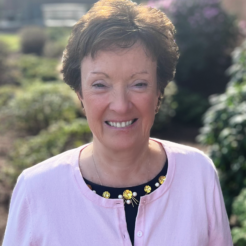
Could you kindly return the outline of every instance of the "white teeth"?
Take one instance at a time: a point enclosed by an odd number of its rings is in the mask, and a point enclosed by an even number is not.
[[[126,124],[127,126],[131,124],[133,122],[131,121],[127,121]]]
[[[108,120],[108,124],[111,126],[113,126],[119,128],[123,128],[132,124],[133,122],[133,120],[129,120],[131,121],[123,122],[109,122]]]

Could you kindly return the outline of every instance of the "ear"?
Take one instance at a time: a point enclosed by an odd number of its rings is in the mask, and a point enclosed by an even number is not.
[[[162,97],[160,90],[158,90],[157,94],[157,99],[158,97],[157,105],[160,101],[160,100]]]
[[[84,109],[83,100],[81,94],[78,92],[76,92],[78,98],[81,103],[81,106],[84,114],[86,117],[85,107]]]
[[[77,91],[76,93],[79,100],[82,102],[83,99],[82,98],[81,94]]]
[[[159,110],[161,103],[161,98],[162,100],[161,93],[158,89],[157,98],[157,103],[155,109],[155,114],[157,114]]]

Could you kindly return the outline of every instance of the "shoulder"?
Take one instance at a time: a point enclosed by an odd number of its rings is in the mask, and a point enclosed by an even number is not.
[[[71,192],[74,191],[74,187],[77,187],[77,182],[75,177],[75,173],[78,172],[78,164],[77,166],[80,151],[83,147],[84,146],[74,149],[69,150],[46,160],[31,167],[26,169],[19,175],[15,188],[15,190],[24,191],[25,196],[28,203],[31,211],[38,211],[45,210],[50,202],[56,204],[63,201],[65,197],[71,195]]]
[[[24,170],[23,169],[23,174],[25,177],[30,179],[30,178],[38,176],[46,173],[47,174],[53,171],[63,167],[71,164],[71,159],[73,155],[74,154],[75,154],[77,149],[72,149],[57,155],[41,162],[31,167]]]
[[[196,170],[200,172],[204,171],[213,172],[217,172],[213,162],[205,153],[198,149],[193,147],[169,141],[158,139],[152,139],[159,142],[163,145],[163,146],[167,154],[170,158],[174,158],[176,163],[176,167],[184,168],[186,169],[190,169],[190,168],[194,171]]]
[[[79,152],[85,146],[80,146],[80,147],[73,149],[67,151],[50,158],[44,161],[24,170],[23,171],[18,178],[18,181],[21,180],[26,183],[29,189],[48,186],[51,184],[59,183],[61,182],[70,175],[71,176],[75,167],[76,169],[76,161],[78,160]]]
[[[179,187],[178,189],[184,190],[192,196],[196,196],[189,199],[195,199],[204,195],[204,199],[211,199],[211,198],[216,180],[218,180],[218,176],[217,171],[212,160],[204,153],[198,149],[188,146],[167,141],[159,140],[162,144],[167,154],[168,162],[168,167],[171,177],[173,177],[172,183],[173,187]]]

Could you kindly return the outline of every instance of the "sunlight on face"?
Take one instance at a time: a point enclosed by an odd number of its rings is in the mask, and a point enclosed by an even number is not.
[[[151,56],[147,55],[143,45],[138,43],[128,49],[122,49],[107,51],[99,51],[94,59],[90,56],[85,57],[81,64],[82,99],[80,96],[83,103],[89,126],[93,134],[93,141],[97,141],[105,146],[114,150],[118,150],[130,148],[139,143],[144,141],[148,141],[151,128],[153,124],[159,94],[157,90],[157,63]]]

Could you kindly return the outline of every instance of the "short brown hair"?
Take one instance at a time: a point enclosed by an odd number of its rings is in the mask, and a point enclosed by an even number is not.
[[[172,23],[164,13],[157,9],[142,5],[138,5],[130,0],[100,0],[76,23],[73,29],[66,48],[63,55],[62,70],[64,81],[69,85],[77,92],[81,92],[81,72],[80,68],[82,59],[88,55],[94,56],[100,50],[110,49],[112,47],[129,48],[139,41],[144,45],[150,53],[157,61],[157,68],[158,88],[163,96],[166,85],[173,79],[176,70],[176,66],[179,55],[177,46],[174,39],[175,29]]]

